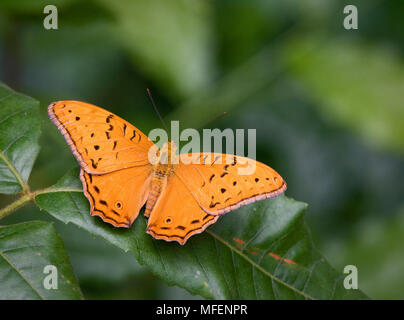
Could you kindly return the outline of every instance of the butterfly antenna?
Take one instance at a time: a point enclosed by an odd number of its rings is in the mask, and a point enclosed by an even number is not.
[[[151,93],[149,89],[150,88],[147,88],[147,92],[154,108],[162,123],[167,132],[168,132],[168,129],[164,121],[157,108]]]
[[[207,125],[213,122],[214,121],[215,121],[227,114],[227,112],[222,112],[222,113],[215,117],[214,119],[210,120],[204,124],[205,125],[199,127],[198,130],[201,129]]]

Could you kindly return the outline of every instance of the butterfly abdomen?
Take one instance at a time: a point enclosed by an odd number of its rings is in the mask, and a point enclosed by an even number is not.
[[[148,217],[153,209],[167,181],[167,178],[170,174],[172,170],[171,166],[167,165],[157,164],[153,171],[153,176],[151,185],[151,189],[148,196],[146,206],[145,216]]]

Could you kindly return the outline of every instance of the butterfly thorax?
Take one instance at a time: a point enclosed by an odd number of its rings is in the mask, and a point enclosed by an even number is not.
[[[156,203],[169,177],[173,172],[175,163],[178,163],[178,156],[176,153],[177,148],[173,141],[168,143],[164,144],[158,155],[158,161],[153,166],[153,174],[151,184],[151,189],[149,194],[147,200],[145,215],[148,216],[152,210]]]

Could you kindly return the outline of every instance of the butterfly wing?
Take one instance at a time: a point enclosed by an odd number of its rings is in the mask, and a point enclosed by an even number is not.
[[[87,173],[94,174],[103,174],[130,167],[149,164],[148,157],[149,148],[154,145],[142,132],[132,125],[121,118],[99,107],[86,103],[78,101],[70,101],[66,100],[53,103],[48,107],[48,113],[50,118],[61,132],[64,136],[79,164]]]
[[[91,215],[96,215],[102,218],[102,220],[117,227],[130,227],[133,222],[137,217],[140,210],[145,203],[150,189],[151,177],[149,166],[139,166],[121,170],[101,175],[96,175],[90,174],[81,169],[80,177],[83,184],[84,193],[90,202],[91,210]]]
[[[252,159],[238,156],[214,153],[199,153],[195,154],[180,155],[180,162],[175,168],[175,173],[186,186],[188,190],[202,209],[208,214],[215,215],[223,214],[253,202],[278,196],[286,190],[286,183],[280,175],[274,170],[268,166]],[[183,164],[187,161],[191,161],[191,164]],[[189,157],[185,161],[184,157]]]
[[[146,232],[153,236],[154,238],[169,241],[176,241],[183,245],[187,240],[191,236],[202,232],[210,225],[217,221],[218,215],[212,215],[208,214],[202,210],[194,198],[180,179],[176,175],[171,175],[168,179],[167,185],[163,190],[150,215]]]

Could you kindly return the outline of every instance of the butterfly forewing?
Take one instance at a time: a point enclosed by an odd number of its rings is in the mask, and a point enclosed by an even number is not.
[[[76,101],[66,101],[53,102],[48,108],[49,116],[64,136],[72,151],[79,162],[81,167],[87,172],[93,174],[102,174],[130,167],[149,164],[148,157],[149,148],[154,145],[142,132],[132,125],[119,117],[103,109],[87,103]]]
[[[199,205],[206,213],[215,215],[222,214],[238,208],[243,205],[268,198],[274,197],[282,193],[286,190],[286,183],[278,173],[270,167],[251,159],[243,157],[216,153],[191,154],[195,160],[202,159],[202,161],[197,161],[187,164],[183,164],[181,160],[185,155],[180,155],[180,164],[175,167],[175,173],[186,186],[188,191],[196,200]]]

